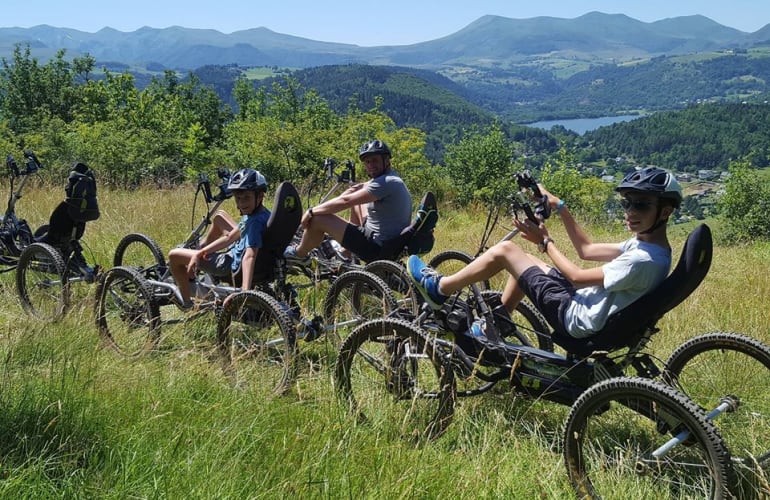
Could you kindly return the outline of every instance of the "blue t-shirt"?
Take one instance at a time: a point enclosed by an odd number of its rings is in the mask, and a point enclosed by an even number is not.
[[[602,329],[610,315],[626,307],[661,283],[667,277],[671,264],[671,251],[658,245],[641,241],[634,237],[620,244],[621,255],[601,267],[604,273],[603,286],[593,286],[577,289],[565,313],[564,326],[570,335],[577,338],[587,337]]]
[[[270,210],[263,206],[253,214],[249,215],[244,215],[238,225],[240,232],[240,239],[232,245],[228,252],[232,258],[231,270],[236,273],[240,266],[246,248],[261,248],[262,244],[262,235],[271,214]]]

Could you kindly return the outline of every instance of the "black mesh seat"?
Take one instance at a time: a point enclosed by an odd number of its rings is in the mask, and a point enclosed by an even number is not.
[[[587,356],[596,351],[611,351],[635,346],[648,331],[655,328],[657,321],[666,313],[678,305],[696,289],[708,273],[712,258],[712,236],[709,227],[704,224],[694,229],[688,237],[679,260],[673,272],[657,287],[630,305],[610,316],[605,326],[595,335],[580,339],[569,336],[566,332],[554,331],[552,340],[572,354],[578,356]]]
[[[262,246],[259,250],[255,262],[255,267],[253,283],[258,284],[272,281],[275,277],[276,263],[277,259],[282,258],[284,250],[291,242],[300,224],[303,212],[299,194],[295,187],[290,182],[282,182],[276,190],[271,214],[262,235]]]
[[[427,192],[420,201],[414,221],[402,231],[400,235],[383,243],[379,258],[385,260],[397,260],[406,254],[423,254],[432,250],[435,240],[433,232],[438,220],[438,213],[436,200],[433,192]]]
[[[84,234],[86,222],[77,221],[71,217],[68,203],[65,201],[61,201],[51,214],[46,232],[36,237],[36,241],[47,243],[54,246],[63,247],[73,240],[80,240]]]

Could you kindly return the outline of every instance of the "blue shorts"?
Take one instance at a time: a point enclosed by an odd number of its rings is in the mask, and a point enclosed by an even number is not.
[[[537,309],[556,332],[566,333],[564,325],[564,313],[571,302],[576,290],[570,281],[566,279],[558,269],[552,268],[547,274],[537,266],[532,266],[524,271],[518,278],[518,285]]]

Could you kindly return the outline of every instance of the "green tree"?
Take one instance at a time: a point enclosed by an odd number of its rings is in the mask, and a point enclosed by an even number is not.
[[[608,213],[615,205],[612,201],[614,197],[614,185],[607,183],[596,177],[585,177],[573,166],[572,157],[563,147],[556,158],[549,160],[544,167],[540,175],[540,182],[550,191],[565,201],[569,206],[571,212],[583,218],[598,222],[607,220]]]
[[[513,159],[513,145],[507,139],[500,126],[496,124],[485,130],[474,130],[466,134],[458,143],[447,146],[447,152],[445,156],[445,166],[456,190],[458,203],[466,205],[475,199],[487,204],[498,204],[507,198],[515,188],[514,173],[516,169]]]
[[[745,161],[731,163],[729,170],[730,175],[724,186],[725,193],[719,198],[717,205],[722,217],[727,223],[724,229],[724,236],[731,241],[737,241],[766,240],[770,239],[770,187],[763,177]]]

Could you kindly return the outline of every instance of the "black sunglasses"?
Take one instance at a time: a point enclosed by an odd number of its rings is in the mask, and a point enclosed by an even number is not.
[[[636,211],[643,212],[648,210],[653,207],[656,203],[650,201],[644,200],[632,200],[627,198],[623,198],[619,201],[621,205],[624,210],[628,210],[632,209]]]

